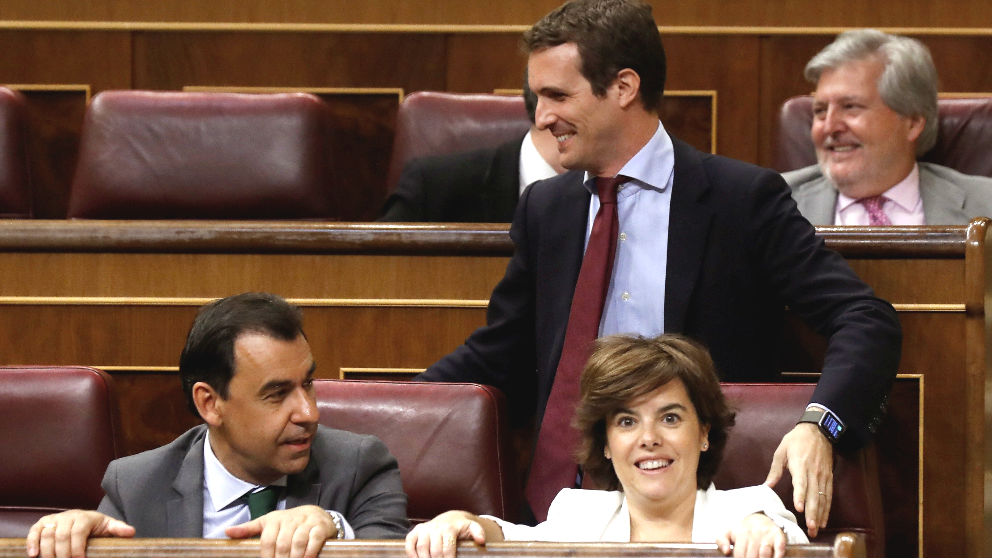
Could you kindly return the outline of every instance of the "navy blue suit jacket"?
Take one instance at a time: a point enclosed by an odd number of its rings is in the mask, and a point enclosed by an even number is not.
[[[828,339],[825,360],[813,400],[835,411],[849,426],[848,444],[861,445],[878,426],[900,357],[901,330],[895,310],[859,279],[839,254],[827,249],[808,221],[800,215],[784,180],[774,171],[699,151],[674,138],[675,164],[669,231],[665,308],[665,332],[683,333],[704,343],[712,353],[719,374],[726,381],[776,381],[779,377],[778,365],[786,306]],[[510,233],[516,249],[505,274],[491,295],[486,325],[475,331],[463,345],[430,367],[417,379],[435,381],[474,381],[503,388],[517,417],[543,413],[560,356],[571,301],[582,258],[590,195],[581,183],[583,173],[575,171],[531,185],[520,199]]]

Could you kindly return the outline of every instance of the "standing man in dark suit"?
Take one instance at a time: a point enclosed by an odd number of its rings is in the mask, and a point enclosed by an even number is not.
[[[558,152],[554,137],[533,125],[537,98],[525,83],[523,93],[526,109],[532,124],[529,131],[521,138],[517,138],[493,148],[413,159],[405,165],[395,191],[386,202],[380,221],[435,222],[510,222],[521,192],[533,182],[554,176],[565,171],[558,162]]]
[[[315,368],[298,309],[273,294],[245,293],[216,301],[202,308],[191,327],[180,361],[180,375],[189,406],[207,424],[196,426],[165,446],[114,461],[109,465],[102,484],[106,494],[97,511],[73,510],[43,517],[28,532],[27,549],[28,556],[82,556],[90,536],[244,538],[260,536],[262,556],[316,557],[328,538],[402,538],[407,533],[406,502],[396,461],[379,439],[319,426],[313,383]]]
[[[430,367],[419,379],[436,381],[473,380],[503,388],[517,413],[535,412],[542,431],[556,378],[585,247],[601,202],[592,192],[595,177],[626,177],[615,197],[619,222],[613,265],[597,334],[682,332],[708,345],[723,379],[735,381],[775,381],[785,306],[828,339],[822,374],[807,411],[796,409],[797,424],[776,450],[767,482],[774,485],[787,465],[793,479],[795,508],[805,512],[811,537],[826,523],[832,498],[832,444],[856,447],[869,440],[880,419],[900,355],[901,331],[895,311],[858,278],[838,254],[826,249],[809,222],[800,215],[781,176],[769,170],[701,152],[668,135],[658,118],[665,77],[665,56],[650,6],[638,0],[574,0],[551,12],[524,35],[531,87],[538,96],[536,125],[557,137],[562,165],[573,171],[533,185],[521,197],[510,232],[516,251],[490,299],[487,325],[474,332],[462,346]],[[528,502],[540,520],[559,486],[535,486],[534,469],[544,466],[535,455],[528,484]]]

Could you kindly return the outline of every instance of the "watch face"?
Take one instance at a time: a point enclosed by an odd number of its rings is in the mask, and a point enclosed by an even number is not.
[[[820,425],[824,432],[830,437],[835,440],[839,438],[843,432],[845,427],[833,413],[826,412],[821,419]]]

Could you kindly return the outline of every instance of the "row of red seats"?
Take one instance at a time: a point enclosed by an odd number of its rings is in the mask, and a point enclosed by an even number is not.
[[[325,219],[334,214],[335,182],[329,162],[328,137],[334,133],[328,123],[327,106],[316,96],[304,93],[258,94],[122,91],[107,91],[96,96],[87,109],[77,166],[71,188],[68,214],[70,218],[118,219]],[[521,135],[528,125],[521,97],[418,92],[407,97],[400,106],[387,182],[391,192],[404,165],[410,158],[494,145]],[[939,106],[940,123],[937,145],[922,159],[948,166],[969,174],[992,176],[992,125],[992,98],[940,99]],[[0,87],[0,217],[30,217],[30,182],[24,146],[24,102],[19,93]],[[779,116],[776,168],[782,172],[816,163],[809,132],[812,115],[810,96],[788,99]]]
[[[504,398],[498,390],[474,384],[420,383],[393,381],[317,380],[315,389],[322,425],[379,436],[397,458],[409,502],[408,513],[413,521],[428,519],[447,509],[464,509],[514,520],[520,516],[520,475],[506,423]],[[23,537],[35,519],[58,508],[95,508],[102,496],[100,481],[108,462],[119,455],[117,439],[118,424],[111,377],[98,369],[67,367],[0,367],[0,492],[0,537]],[[723,384],[723,388],[738,415],[715,484],[723,489],[762,483],[776,445],[795,422],[795,409],[801,409],[812,393],[813,384]],[[829,543],[840,530],[865,534],[868,555],[883,555],[884,523],[873,447],[850,455],[839,455],[835,466],[834,495],[829,527],[816,540]],[[787,477],[775,487],[784,502],[791,502],[792,486]]]
[[[106,91],[95,96],[86,111],[76,168],[70,190],[68,218],[111,219],[327,219],[336,213],[329,138],[334,132],[329,123],[328,106],[317,96],[304,93],[260,94],[128,91]],[[512,96],[423,93],[410,94],[400,107],[389,176],[390,190],[409,158],[499,143],[524,132],[529,124],[521,97]],[[0,217],[30,217],[30,181],[25,151],[25,101],[19,93],[0,87]]]

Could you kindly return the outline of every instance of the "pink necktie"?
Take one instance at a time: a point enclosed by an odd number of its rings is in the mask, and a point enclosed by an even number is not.
[[[889,218],[883,210],[882,207],[886,199],[883,195],[879,195],[860,199],[857,201],[864,206],[868,213],[870,226],[888,226],[892,224]]]
[[[544,521],[551,502],[560,489],[574,486],[578,467],[573,459],[573,450],[577,447],[579,436],[570,423],[579,395],[579,381],[581,372],[588,358],[592,343],[597,337],[606,295],[610,283],[618,233],[617,192],[619,185],[630,179],[618,176],[614,178],[596,178],[595,182],[601,206],[595,217],[573,296],[562,352],[539,432],[526,489],[526,496],[537,521]]]

